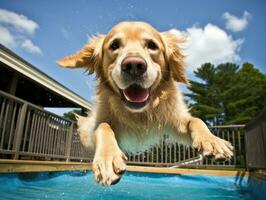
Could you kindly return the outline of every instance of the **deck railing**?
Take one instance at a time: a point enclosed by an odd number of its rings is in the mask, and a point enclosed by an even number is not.
[[[32,104],[4,92],[0,91],[0,158],[44,160],[80,161],[91,162],[93,158],[93,152],[82,147],[78,137],[76,124],[72,121],[63,118]],[[160,145],[152,148],[148,151],[133,155],[128,155],[130,164],[153,165],[158,166],[171,166],[178,165],[187,161],[192,161],[198,157],[198,152],[190,147],[187,147],[181,144],[168,142],[167,135],[161,139]],[[234,147],[234,157],[230,160],[219,162],[209,158],[205,158],[195,164],[206,165],[238,167],[243,167],[245,164],[244,125],[231,125],[229,126],[217,126],[209,128],[214,134],[232,143]]]
[[[228,126],[216,126],[210,127],[210,130],[216,135],[226,140],[231,142],[234,147],[234,155],[231,160],[220,161],[216,161],[212,158],[207,158],[199,159],[199,154],[196,150],[191,147],[188,147],[182,144],[168,142],[167,136],[164,136],[161,140],[160,145],[155,147],[150,148],[148,151],[134,155],[129,155],[129,162],[132,164],[136,164],[155,165],[162,166],[160,165],[169,166],[182,165],[182,163],[188,163],[200,165],[217,166],[240,167],[245,167],[245,160],[244,125],[230,125]],[[194,159],[197,163],[192,163]]]
[[[89,162],[92,158],[92,152],[83,148],[79,141],[76,129],[77,129],[76,124],[72,121],[63,118],[57,115],[47,111],[35,105],[20,99],[4,92],[0,90],[0,156],[3,158],[8,158],[19,159],[23,157],[24,159],[53,160],[81,160]]]

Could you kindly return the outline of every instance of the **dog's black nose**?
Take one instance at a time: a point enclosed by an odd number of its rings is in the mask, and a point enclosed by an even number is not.
[[[129,56],[123,59],[125,60],[122,61],[121,68],[122,72],[135,76],[139,76],[145,73],[147,69],[147,65],[145,60],[141,57],[137,56]]]

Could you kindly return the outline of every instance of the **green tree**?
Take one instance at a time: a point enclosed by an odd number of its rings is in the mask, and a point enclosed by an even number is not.
[[[216,72],[215,66],[210,63],[207,63],[203,65],[198,70],[194,72],[196,77],[200,80],[198,81],[190,81],[192,86],[188,89],[193,93],[187,94],[185,95],[189,97],[190,97],[194,103],[192,103],[192,109],[191,111],[194,116],[198,116],[199,117],[203,120],[207,122],[212,121],[218,116],[221,111],[219,107],[218,98],[214,82],[215,82],[215,76]]]
[[[75,109],[73,110],[63,114],[63,117],[70,120],[75,121],[77,121],[75,115],[76,114],[83,116],[85,116],[85,115],[82,111],[81,109]]]
[[[185,95],[191,98],[191,111],[193,115],[201,118],[207,123],[212,125],[246,123],[255,116],[263,109],[266,107],[266,75],[262,73],[249,63],[244,63],[240,69],[236,64],[230,63],[221,64],[216,67],[210,63],[206,63],[194,72],[199,81],[191,81],[191,87],[188,89],[192,92]]]
[[[226,108],[227,118],[225,122],[227,124],[245,123],[249,121],[253,118],[259,113],[266,107],[266,75],[262,73],[257,69],[255,68],[253,64],[249,63],[244,63],[241,69],[238,71],[237,76],[233,81],[234,86],[229,89],[227,94],[225,92],[225,97],[227,96],[227,99],[225,99],[226,104],[227,104]]]

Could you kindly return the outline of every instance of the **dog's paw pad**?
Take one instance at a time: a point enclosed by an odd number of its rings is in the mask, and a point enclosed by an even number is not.
[[[123,153],[119,150],[119,151],[113,154],[104,155],[98,154],[96,152],[96,155],[93,162],[93,172],[95,180],[95,181],[104,186],[107,186],[112,185],[118,183],[121,177],[126,170],[125,158]]]
[[[192,146],[202,152],[203,156],[214,156],[214,158],[218,160],[225,159],[230,159],[233,155],[233,147],[230,142],[224,140],[213,135],[210,135],[206,136],[194,139]]]

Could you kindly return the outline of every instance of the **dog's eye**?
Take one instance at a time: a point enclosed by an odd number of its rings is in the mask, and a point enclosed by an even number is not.
[[[158,47],[155,42],[154,42],[151,40],[149,40],[147,44],[147,46],[149,49],[154,50],[158,49]]]
[[[110,44],[109,49],[113,51],[120,48],[120,41],[117,39],[116,39]]]

